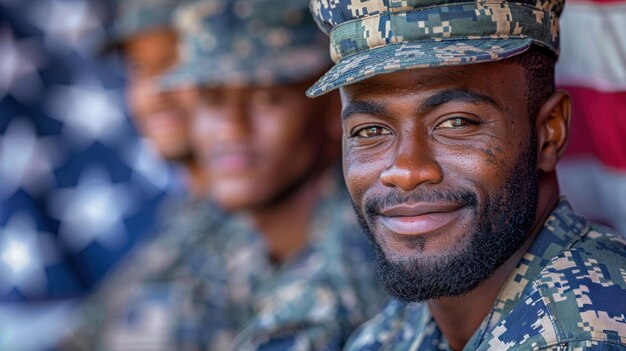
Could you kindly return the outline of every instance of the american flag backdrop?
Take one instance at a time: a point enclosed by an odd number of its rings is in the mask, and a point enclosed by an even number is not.
[[[572,121],[568,149],[559,165],[559,176],[562,192],[567,195],[575,209],[591,219],[605,223],[626,235],[626,0],[567,0],[561,19],[561,56],[557,66],[557,84],[568,91],[572,97]]]
[[[0,300],[5,307],[9,302],[59,301],[81,297],[92,288],[119,259],[138,241],[150,235],[156,208],[170,182],[168,169],[152,152],[146,142],[137,137],[129,121],[122,101],[123,71],[118,57],[96,58],[95,52],[105,37],[105,23],[111,12],[111,1],[94,0],[0,0]]]

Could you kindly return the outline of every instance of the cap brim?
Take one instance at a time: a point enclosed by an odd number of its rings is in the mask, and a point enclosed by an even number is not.
[[[182,89],[195,86],[211,87],[222,86],[236,87],[249,86],[269,86],[303,82],[307,80],[316,78],[333,63],[328,58],[326,48],[305,48],[307,47],[269,55],[261,55],[252,60],[248,58],[241,58],[234,54],[217,55],[212,57],[200,57],[185,63],[181,63],[163,76],[159,84],[161,89],[165,91]]]
[[[385,74],[409,69],[470,64],[498,61],[523,53],[531,46],[532,39],[465,39],[463,40],[447,40],[392,44],[358,53],[347,57],[340,60],[307,91],[307,97],[316,97],[346,85],[356,83],[380,74]]]

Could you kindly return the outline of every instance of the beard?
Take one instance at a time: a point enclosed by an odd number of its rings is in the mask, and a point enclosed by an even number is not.
[[[497,193],[480,203],[476,192],[467,189],[441,190],[417,190],[409,194],[393,192],[383,197],[366,198],[363,209],[353,204],[361,225],[372,243],[376,258],[377,273],[382,284],[391,295],[406,302],[418,302],[445,297],[461,296],[471,291],[488,278],[509,258],[522,246],[532,229],[536,213],[538,190],[538,180],[535,148],[530,147],[517,159],[511,172],[504,185]],[[444,201],[457,203],[472,211],[474,219],[454,252],[432,257],[417,256],[398,260],[390,260],[386,254],[384,246],[377,241],[373,231],[375,219],[381,207],[399,204],[412,201],[416,202],[433,201]],[[420,251],[424,249],[425,239],[419,236],[410,243],[411,248]],[[530,145],[537,145],[533,140]]]

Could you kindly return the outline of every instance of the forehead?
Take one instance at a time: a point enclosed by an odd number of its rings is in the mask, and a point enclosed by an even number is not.
[[[341,93],[344,104],[350,100],[373,99],[387,99],[401,96],[414,95],[445,89],[464,89],[477,92],[490,97],[500,104],[509,105],[514,100],[525,100],[526,90],[524,68],[515,64],[491,63],[482,64],[414,69],[381,75],[350,85],[341,88]]]

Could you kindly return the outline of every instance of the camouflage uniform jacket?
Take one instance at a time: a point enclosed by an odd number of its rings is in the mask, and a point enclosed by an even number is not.
[[[126,262],[93,299],[86,304],[80,349],[109,351],[124,350],[156,351],[161,350],[238,350],[340,350],[354,330],[379,310],[384,295],[376,280],[369,243],[357,224],[343,181],[332,172],[325,179],[322,198],[312,219],[309,243],[298,255],[278,266],[271,262],[263,238],[238,218],[224,216],[219,210],[207,203],[187,202],[167,211],[168,222],[161,235]],[[231,345],[240,329],[244,330]]]
[[[626,241],[606,228],[590,224],[583,218],[576,215],[566,201],[561,201],[546,222],[543,229],[511,275],[500,292],[491,311],[466,345],[464,350],[626,350]],[[392,301],[376,317],[363,326],[352,338],[348,350],[449,350],[447,343],[425,304],[408,304]]]
[[[257,350],[340,350],[356,328],[379,310],[385,297],[384,292],[376,280],[373,256],[367,237],[363,234],[357,221],[343,179],[333,170],[324,180],[321,192],[321,199],[314,213],[310,226],[309,244],[299,255],[284,263],[257,285],[253,310],[254,317],[229,349],[238,351]]]
[[[163,213],[166,218],[157,237],[130,255],[93,296],[85,302],[80,315],[78,332],[63,349],[98,350],[108,351],[125,350],[157,351],[162,350],[225,350],[244,321],[250,318],[246,310],[239,307],[243,305],[231,297],[232,273],[243,269],[236,264],[246,265],[245,269],[249,276],[259,276],[266,267],[253,263],[258,255],[247,254],[243,260],[240,256],[246,252],[249,242],[256,240],[257,235],[243,222],[225,214],[208,202],[188,199],[171,202]],[[241,293],[237,296],[249,300],[249,294]],[[239,257],[238,261],[233,262],[234,250]],[[240,290],[251,290],[240,284]]]

